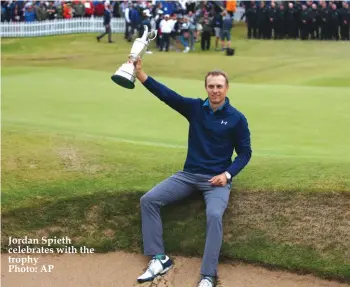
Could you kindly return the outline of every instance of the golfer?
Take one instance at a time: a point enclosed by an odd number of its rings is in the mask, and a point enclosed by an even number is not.
[[[156,276],[165,274],[174,264],[171,258],[166,255],[162,235],[162,224],[160,214],[161,207],[187,197],[196,192],[203,194],[206,207],[206,241],[200,273],[199,287],[212,287],[216,285],[218,260],[223,238],[222,218],[228,204],[232,180],[248,163],[252,154],[249,128],[246,117],[231,105],[226,95],[229,88],[228,78],[223,71],[210,71],[205,78],[205,88],[208,95],[206,99],[183,97],[146,74],[142,69],[142,62],[139,58],[135,65],[137,78],[148,90],[166,104],[186,118],[189,123],[188,151],[183,170],[177,172],[157,185],[140,198],[144,255],[152,257],[144,274],[137,278],[138,282],[152,281]],[[232,162],[232,157],[234,149],[237,155]]]

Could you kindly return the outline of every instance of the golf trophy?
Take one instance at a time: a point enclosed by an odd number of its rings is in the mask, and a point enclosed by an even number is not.
[[[132,89],[135,87],[136,73],[136,69],[134,65],[138,58],[138,57],[142,57],[145,52],[146,52],[151,41],[155,39],[157,35],[157,31],[155,30],[148,32],[148,27],[144,24],[144,32],[142,37],[135,40],[132,46],[131,51],[129,55],[129,61],[121,66],[115,73],[111,78],[115,83],[123,87],[128,89]]]

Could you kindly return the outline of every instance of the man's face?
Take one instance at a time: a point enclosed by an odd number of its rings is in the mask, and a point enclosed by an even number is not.
[[[215,76],[209,75],[207,78],[206,90],[208,94],[209,101],[214,104],[220,104],[224,102],[228,88],[226,81],[224,76],[220,75]]]

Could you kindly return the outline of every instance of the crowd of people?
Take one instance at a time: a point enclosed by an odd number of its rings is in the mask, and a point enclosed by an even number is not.
[[[131,5],[124,10],[124,14],[126,26],[124,38],[130,42],[134,37],[142,36],[144,24],[150,29],[155,29],[159,32],[156,41],[157,50],[167,52],[171,48],[177,51],[182,51],[186,53],[195,49],[195,43],[201,40],[201,46],[202,50],[209,50],[211,47],[211,39],[214,34],[216,38],[215,50],[223,50],[226,48],[230,48],[231,32],[233,25],[233,16],[234,10],[229,12],[227,3],[219,3],[215,1],[208,1],[204,2],[190,3],[184,7],[176,4],[171,7],[167,7],[160,2],[143,8],[135,4]]]
[[[103,1],[23,1],[19,0],[15,1],[1,1],[1,15],[2,13],[1,22],[29,22],[62,19],[69,19],[77,17],[89,17],[93,16],[100,17],[104,16],[105,4]],[[117,2],[116,9],[119,6]]]
[[[98,42],[108,33],[109,42],[113,44],[110,21],[114,18],[125,18],[125,30],[124,37],[129,42],[143,34],[143,28],[145,24],[151,29],[157,29],[159,35],[156,40],[156,46],[159,51],[168,51],[172,49],[187,53],[195,49],[195,43],[200,41],[202,50],[214,49],[218,51],[226,51],[231,48],[231,32],[234,25],[234,16],[238,6],[245,7],[245,12],[240,19],[247,24],[247,39],[284,39],[288,38],[338,40],[349,40],[350,10],[348,1],[237,1],[233,0],[223,1],[197,1],[191,0],[169,1],[152,0],[146,1],[86,1],[27,1],[1,1],[2,11],[2,21],[12,22],[27,21],[25,22],[84,17],[100,17],[106,29],[105,33],[97,37]],[[214,45],[211,44],[214,38]]]
[[[124,12],[127,7],[134,4],[141,9],[149,8],[156,9],[157,4],[161,4],[166,14],[187,12],[191,10],[193,12],[201,3],[199,2],[206,3],[204,4],[215,2],[219,5],[226,5],[226,3],[232,3],[227,5],[232,13],[237,1],[233,0],[225,1],[205,1],[183,0],[174,1],[156,0],[139,0],[133,1],[129,0],[125,1],[109,0],[100,0],[96,1],[86,0],[80,0],[68,1],[64,0],[48,1],[43,0],[39,1],[21,0],[8,0],[6,1],[1,1],[1,22],[27,22],[48,20],[61,19],[68,19],[78,17],[103,17],[107,3],[111,5],[111,9],[112,17],[124,17]]]
[[[245,4],[245,14],[241,17],[246,19],[247,27],[247,38],[274,39],[283,39],[288,38],[295,39],[299,38],[303,40],[311,39],[330,40],[349,40],[350,14],[349,3],[346,1],[289,1],[276,3],[272,2],[266,3],[262,1],[258,4],[253,1],[247,1]]]
[[[137,2],[123,2],[121,15],[125,20],[125,29],[124,38],[130,42],[137,37],[142,37],[144,26],[147,26],[149,30],[154,29],[158,30],[158,36],[156,39],[156,46],[158,50],[167,52],[171,49],[187,53],[195,49],[195,43],[201,40],[201,46],[202,50],[209,50],[211,47],[211,38],[215,35],[215,49],[219,51],[224,51],[231,48],[231,32],[233,25],[233,17],[236,9],[237,1],[155,1],[154,3],[150,1]],[[107,31],[96,37],[99,42],[108,33],[108,41],[112,44],[110,23],[113,16],[113,8],[112,3],[106,3],[105,13],[103,23]],[[151,51],[146,52],[151,53]]]

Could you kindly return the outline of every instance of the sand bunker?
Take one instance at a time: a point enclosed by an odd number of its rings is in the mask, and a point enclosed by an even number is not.
[[[36,265],[38,272],[9,272],[9,254],[2,254],[2,286],[7,287],[95,287],[132,287],[136,286],[145,287],[151,286],[168,287],[196,287],[197,285],[201,261],[199,258],[186,258],[177,256],[173,258],[175,262],[175,266],[167,275],[157,278],[151,283],[138,284],[136,278],[140,275],[147,265],[149,258],[138,254],[132,254],[121,252],[112,252],[114,253],[85,255],[77,254],[72,254],[37,256],[38,260]],[[219,269],[219,274],[220,278],[219,287],[316,287],[340,287],[349,285],[332,281],[322,280],[311,275],[303,276],[286,272],[272,271],[259,267],[252,266],[247,264],[220,264]],[[47,269],[49,265],[53,266],[52,272],[39,272],[44,265]],[[20,262],[17,266],[21,267]],[[12,254],[11,257],[17,257]]]

